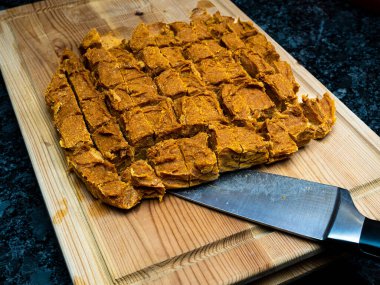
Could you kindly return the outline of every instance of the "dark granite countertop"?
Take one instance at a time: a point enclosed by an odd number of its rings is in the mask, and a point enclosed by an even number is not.
[[[371,128],[379,135],[380,131],[380,17],[371,9],[367,10],[360,6],[353,5],[350,1],[337,0],[327,1],[296,0],[280,1],[257,0],[253,1],[236,1],[235,3],[325,85]],[[0,240],[0,284],[70,284],[71,280],[52,226],[15,117],[4,82],[1,76],[0,81]],[[330,284],[333,276],[343,284],[380,284],[380,262],[367,257],[355,255],[341,260],[296,281],[292,284]],[[0,10],[33,1],[0,1]]]

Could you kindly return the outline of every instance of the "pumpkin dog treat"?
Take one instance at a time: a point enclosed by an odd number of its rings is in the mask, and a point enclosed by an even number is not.
[[[288,158],[312,139],[321,139],[330,132],[335,121],[335,107],[332,99],[327,93],[321,98],[309,98],[303,95],[301,103],[297,95],[299,87],[289,64],[281,60],[274,47],[252,24],[216,13],[212,16],[202,9],[195,9],[190,22],[139,24],[134,30],[130,39],[120,39],[109,34],[101,36],[96,29],[89,30],[79,47],[80,55],[68,50],[63,53],[57,71],[53,76],[45,94],[46,103],[49,109],[70,169],[77,174],[94,197],[112,206],[128,210],[144,199],[151,198],[162,200],[166,189],[185,188],[218,179],[221,173],[273,162]]]

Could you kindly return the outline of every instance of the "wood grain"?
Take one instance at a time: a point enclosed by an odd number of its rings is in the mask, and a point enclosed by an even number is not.
[[[64,1],[53,0],[34,3],[0,13],[0,65],[20,127],[44,198],[71,275],[75,284],[139,284],[143,283],[164,284],[226,284],[248,279],[253,280],[281,269],[281,273],[262,280],[268,284],[287,280],[323,264],[328,257],[309,259],[322,251],[318,245],[292,236],[280,233],[203,208],[168,195],[163,202],[149,201],[128,212],[116,210],[101,204],[90,196],[75,175],[68,173],[64,156],[58,144],[58,139],[43,100],[43,93],[58,62],[57,55],[66,47],[74,49],[90,28],[95,27],[104,33],[113,30],[119,37],[129,37],[134,27],[141,21],[150,22],[187,20],[191,10],[195,7],[206,7],[211,12],[218,10],[223,14],[248,19],[235,5],[226,1],[145,0],[133,1]],[[337,106],[337,122],[332,133],[322,141],[313,141],[289,160],[264,167],[259,170],[338,185],[350,189],[356,204],[362,213],[372,218],[380,219],[380,139],[342,103],[335,98]],[[300,94],[318,96],[328,90],[281,47],[271,40],[282,58],[290,62],[297,80],[301,86]],[[298,265],[287,271],[283,269],[306,259],[306,263]],[[135,10],[143,11],[144,16],[135,16]]]

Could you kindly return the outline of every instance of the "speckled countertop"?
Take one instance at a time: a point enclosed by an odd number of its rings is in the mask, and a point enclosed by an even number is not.
[[[235,0],[236,4],[326,86],[379,135],[380,127],[380,17],[371,11],[354,5],[349,1],[338,0],[326,1],[285,1],[270,1],[266,0],[244,1]],[[2,77],[0,78],[0,284],[71,284],[70,278],[29,159]],[[380,284],[380,261],[360,256],[351,256],[298,280],[293,284],[326,284],[334,278],[342,284]],[[32,1],[0,1],[0,10],[4,9]]]

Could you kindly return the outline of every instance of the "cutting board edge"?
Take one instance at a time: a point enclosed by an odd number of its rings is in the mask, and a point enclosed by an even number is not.
[[[38,165],[34,158],[32,160],[33,154],[32,156],[33,151],[31,147],[28,143],[28,140],[25,140],[25,137],[27,137],[26,132],[24,129],[24,125],[20,124],[20,120],[18,112],[15,112],[26,146],[27,144],[27,149],[30,157],[31,157],[33,168],[36,174],[38,181],[41,186],[41,191],[44,197],[45,202],[47,198],[45,191],[46,191],[44,183],[41,183],[42,178],[37,175],[38,171]],[[360,126],[359,130],[363,131],[362,130],[363,125],[364,127],[368,129],[376,136],[374,139],[379,139],[379,137],[371,130],[360,119],[342,103],[339,101],[341,104],[340,108],[344,108],[347,110],[343,110],[352,116],[353,115],[356,117],[354,121]],[[3,72],[4,79],[7,83],[9,80],[5,74],[4,71],[5,67],[1,60],[0,65],[0,67]],[[12,99],[13,96],[11,96],[10,95],[13,108],[16,110],[15,105]],[[8,85],[6,85],[9,93],[11,94],[13,90],[9,90]],[[58,237],[57,227],[55,224],[54,227]],[[51,218],[52,216],[52,210],[50,208],[49,212]],[[72,2],[79,3],[84,1],[74,1]],[[354,127],[353,128],[357,130],[358,130],[358,128]],[[71,275],[74,279],[75,275]],[[314,78],[315,80],[319,82],[318,80]],[[65,255],[66,263],[67,261],[66,257]],[[5,20],[4,22],[8,21],[9,20]],[[367,136],[362,136],[365,137]],[[61,239],[60,242],[61,244]]]

